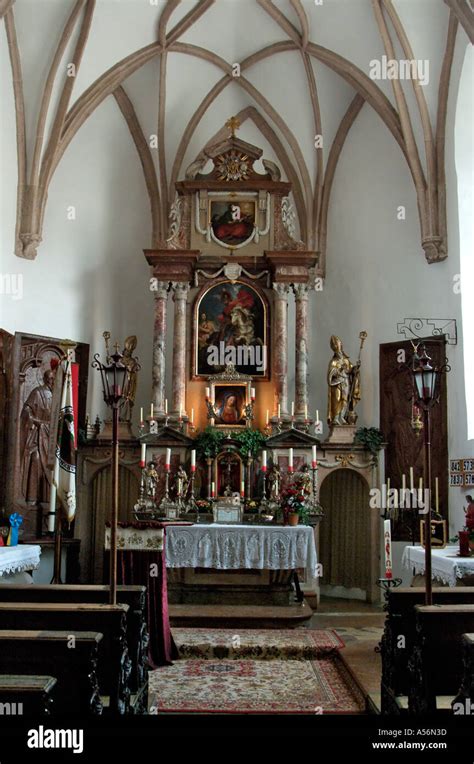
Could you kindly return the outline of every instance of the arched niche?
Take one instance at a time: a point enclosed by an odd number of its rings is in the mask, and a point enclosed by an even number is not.
[[[370,600],[376,599],[374,574],[378,564],[378,544],[377,540],[378,518],[368,504],[370,487],[365,477],[353,468],[339,468],[326,475],[321,483],[320,492],[320,501],[325,513],[319,525],[319,551],[318,558],[323,567],[320,582],[322,595]]]

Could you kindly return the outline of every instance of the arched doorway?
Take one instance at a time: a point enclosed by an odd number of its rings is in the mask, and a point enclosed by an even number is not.
[[[321,590],[322,595],[360,599],[370,599],[371,583],[370,579],[371,561],[371,511],[369,505],[369,487],[365,479],[354,470],[343,468],[330,473],[322,482],[320,492],[320,500],[325,514],[319,526],[319,558],[322,565]]]

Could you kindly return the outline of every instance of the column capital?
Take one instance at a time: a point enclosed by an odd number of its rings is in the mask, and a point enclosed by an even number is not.
[[[188,282],[172,282],[171,286],[174,293],[173,298],[174,301],[179,300],[186,300],[190,287]]]
[[[166,300],[168,295],[169,286],[169,282],[160,281],[153,278],[150,283],[150,288],[153,293],[156,300],[162,299]]]
[[[296,283],[293,285],[293,289],[295,296],[295,300],[307,300],[309,295],[310,287],[307,283]]]
[[[272,287],[276,294],[279,299],[286,300],[290,289],[290,285],[286,283],[278,282],[273,283]]]

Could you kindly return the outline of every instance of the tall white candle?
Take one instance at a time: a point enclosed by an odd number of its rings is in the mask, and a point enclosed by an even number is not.
[[[190,418],[191,424],[194,424],[194,408],[192,408],[191,411],[191,420]]]
[[[320,419],[319,421],[319,410],[316,410],[316,423],[319,423]]]
[[[265,472],[267,468],[267,452],[265,449],[262,454],[262,470]]]
[[[141,445],[141,449],[140,466],[143,468],[145,466],[146,458],[146,445],[147,444],[143,443]]]
[[[406,475],[404,474],[402,474],[402,490],[405,491],[406,489]]]
[[[307,404],[305,404],[304,411],[304,417],[306,421],[308,418],[308,408]]]
[[[279,420],[281,417],[281,405],[279,402],[278,407],[278,413],[277,415]]]
[[[154,413],[154,405],[155,404],[151,403],[150,408],[150,418],[153,419]]]
[[[312,464],[313,468],[315,468],[317,463],[317,449],[316,445],[313,445],[312,448]]]
[[[165,398],[165,414],[168,414],[168,400],[169,399]]]
[[[245,495],[245,483],[242,479],[241,484],[241,490],[240,492],[242,497],[246,496]]]
[[[255,388],[252,387],[251,390],[251,399],[254,400],[256,396],[255,395]]]
[[[289,448],[289,469],[292,470],[293,468],[293,448]]]
[[[295,410],[295,406],[294,401],[292,401],[291,406],[291,416],[294,416]]]
[[[211,496],[214,497],[215,495],[215,483],[213,480],[211,483]]]
[[[392,561],[391,538],[391,522],[389,519],[384,521],[384,541],[385,563],[385,576],[387,579],[392,578]]]
[[[196,467],[196,450],[193,449],[191,452],[191,470],[194,471],[195,471]]]
[[[205,390],[205,395],[206,399],[209,399],[210,397],[210,387],[206,387]]]
[[[270,424],[269,423],[269,410],[267,410],[266,413],[266,425]]]
[[[413,491],[414,489],[414,475],[413,466],[410,466],[409,470],[410,478],[410,490]]]
[[[141,407],[140,410],[140,422],[142,423],[144,421],[143,418],[143,407]]]
[[[169,468],[171,460],[171,448],[167,448],[166,451],[165,462],[165,466]]]

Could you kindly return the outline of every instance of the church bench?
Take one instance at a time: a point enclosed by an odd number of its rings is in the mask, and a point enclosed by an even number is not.
[[[129,610],[128,605],[122,604],[114,605],[83,603],[48,603],[14,602],[10,603],[0,602],[0,627],[9,630],[52,630],[95,631],[103,634],[103,639],[100,644],[98,670],[99,690],[104,706],[114,713],[124,714],[128,712],[130,689],[130,660],[128,654],[126,639],[126,617]]]
[[[146,587],[139,585],[117,586],[117,603],[129,605],[129,610],[127,614],[127,640],[129,656],[131,661],[130,690],[134,693],[139,691],[148,680],[147,652],[148,646],[148,632],[146,622]],[[19,585],[4,585],[0,587],[0,602],[15,602],[82,603],[107,604],[109,599],[109,587],[105,585],[79,585],[55,584],[49,585],[21,584]]]
[[[402,705],[396,701],[397,696],[407,696],[410,683],[410,676],[408,666],[408,661],[414,646],[416,626],[415,617],[415,606],[425,604],[425,588],[406,587],[399,587],[388,592],[386,607],[387,614],[381,644],[382,670],[381,693],[381,707],[382,713],[399,713],[404,710]],[[453,588],[433,587],[433,601],[437,604],[474,604],[474,587],[459,587]]]
[[[6,716],[27,716],[36,718],[50,715],[54,710],[54,693],[57,682],[56,678],[51,676],[2,674],[0,678],[0,711],[2,719]]]
[[[463,655],[463,672],[462,679],[459,691],[452,704],[453,712],[458,713],[469,713],[474,714],[474,633],[466,633],[462,635]]]
[[[0,630],[0,673],[25,674],[53,674],[57,680],[55,696],[55,709],[57,713],[78,715],[93,714],[97,715],[103,713],[96,670],[98,658],[98,649],[103,637],[99,632],[16,630]]]
[[[409,666],[411,679],[408,694],[408,709],[410,714],[422,714],[445,710],[452,714],[452,701],[456,697],[463,678],[463,634],[474,631],[474,604],[453,604],[447,605],[415,605],[416,631],[415,643]]]

